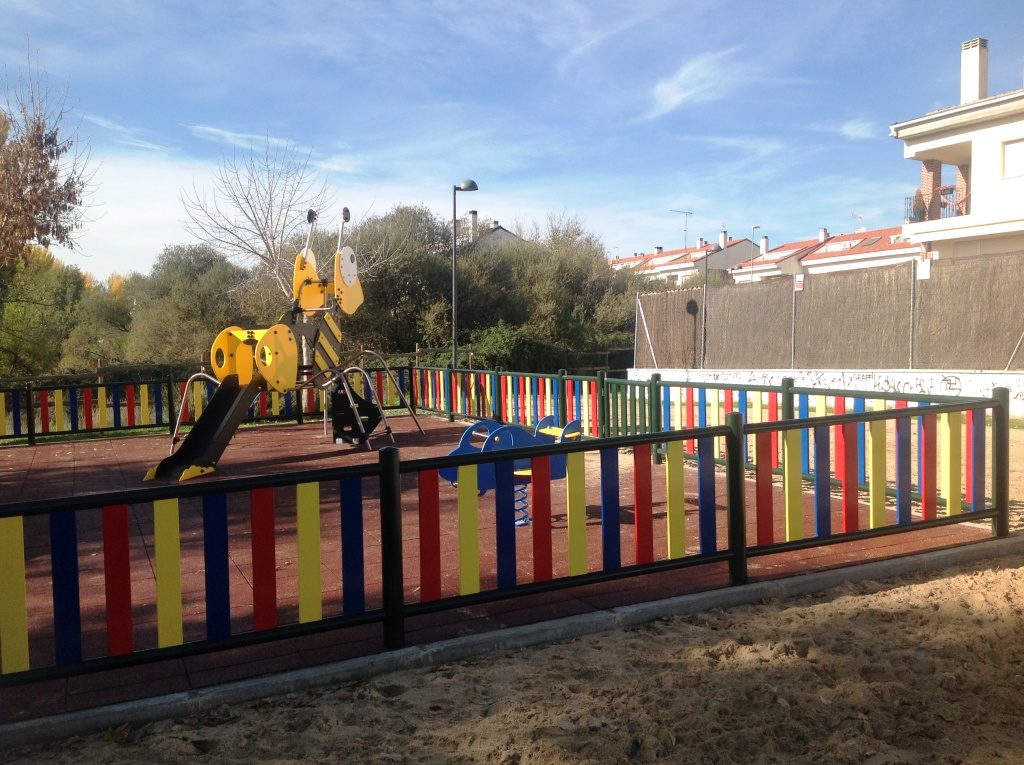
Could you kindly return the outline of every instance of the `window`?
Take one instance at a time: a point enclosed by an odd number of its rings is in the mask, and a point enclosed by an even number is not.
[[[1016,140],[1018,141],[1007,142],[1003,144],[1003,177],[1008,178],[1024,176],[1024,140]]]

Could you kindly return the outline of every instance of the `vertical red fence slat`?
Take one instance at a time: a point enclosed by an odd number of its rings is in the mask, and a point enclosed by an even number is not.
[[[257,631],[275,628],[278,622],[276,586],[275,503],[274,488],[261,488],[250,491],[250,509],[252,565],[253,611],[253,629]]]
[[[48,433],[50,429],[49,426],[49,391],[45,390],[38,391],[39,413],[41,424],[41,433]]]
[[[771,460],[772,446],[772,434],[767,432],[758,432],[755,437],[755,459],[756,463],[755,484],[757,542],[759,546],[772,544],[774,540],[774,517]]]
[[[634,507],[635,555],[637,564],[652,563],[654,558],[653,535],[651,446],[651,444],[639,444],[634,447]]]
[[[135,400],[135,385],[130,383],[125,385],[125,389],[127,413],[127,423],[130,428],[136,425]]]
[[[779,467],[779,436],[778,431],[771,431],[771,467],[774,469]],[[777,392],[773,391],[769,393],[769,420],[776,423],[779,419],[779,397]]]
[[[842,430],[842,468],[839,474],[839,478],[842,488],[842,531],[847,532],[857,531],[859,527],[859,492],[857,472],[858,468],[858,461],[857,456],[858,444],[857,423],[845,423],[840,426]]]
[[[92,387],[85,387],[83,390],[83,406],[85,429],[88,430],[93,430],[93,404]]]
[[[441,561],[440,538],[439,497],[439,478],[437,470],[425,470],[418,473],[420,571],[421,602],[433,601],[441,598]]]
[[[927,520],[937,518],[937,423],[936,414],[923,416],[922,441],[919,445],[921,456],[920,462],[922,474],[919,478],[919,491],[921,495],[922,517]]]
[[[533,577],[535,582],[548,581],[553,577],[552,529],[551,522],[551,494],[550,457],[539,457],[531,459],[533,489],[532,493],[533,531],[532,541],[534,566]]]
[[[102,516],[103,555],[107,636],[107,651],[110,656],[130,654],[133,650],[133,623],[131,595],[128,505],[103,506]]]
[[[685,390],[685,402],[686,416],[685,425],[686,429],[690,429],[694,428],[695,421],[694,398],[694,388],[688,386]],[[688,439],[685,444],[686,453],[695,454],[695,439]]]

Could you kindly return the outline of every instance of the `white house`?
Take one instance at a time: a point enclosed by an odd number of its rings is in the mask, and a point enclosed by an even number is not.
[[[986,39],[977,38],[962,43],[960,104],[891,125],[890,135],[904,142],[904,157],[921,161],[921,187],[907,202],[904,233],[912,243],[919,243],[935,257],[960,257],[1024,251],[1024,141],[1024,88],[988,97],[988,47]]]

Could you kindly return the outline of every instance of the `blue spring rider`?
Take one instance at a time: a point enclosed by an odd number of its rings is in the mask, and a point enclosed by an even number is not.
[[[481,420],[467,427],[460,438],[458,445],[448,456],[494,452],[508,449],[548,445],[578,439],[581,435],[581,425],[579,420],[572,420],[563,427],[558,426],[553,416],[547,416],[539,421],[532,431],[519,425],[506,425],[493,420]],[[522,458],[514,461],[513,473],[516,526],[529,525],[527,485],[532,480],[532,467],[530,458]],[[482,496],[496,487],[494,462],[485,462],[477,464],[477,479],[478,495]],[[564,479],[566,474],[566,455],[560,454],[550,456],[550,479],[555,480]],[[457,467],[439,469],[439,476],[457,486]],[[476,445],[473,438],[483,438],[482,445]]]

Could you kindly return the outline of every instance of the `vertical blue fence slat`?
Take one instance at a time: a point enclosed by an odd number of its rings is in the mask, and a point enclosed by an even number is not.
[[[709,437],[697,438],[698,501],[699,549],[701,554],[714,553],[717,549],[717,540],[713,438]]]
[[[203,495],[202,504],[204,543],[206,609],[206,627],[207,639],[212,640],[224,639],[231,635],[228,541],[227,499],[225,494]]]
[[[741,390],[739,394],[738,402],[739,412],[745,425],[748,421],[748,398],[747,391]],[[742,446],[743,452],[743,460],[745,464],[749,464],[749,456],[748,452],[749,448],[749,438],[744,437]]]
[[[707,423],[707,413],[706,411],[707,397],[705,388],[698,388],[698,427],[706,427]]]
[[[661,387],[662,401],[662,415],[661,417],[662,431],[665,432],[672,430],[671,415],[671,388]]]
[[[986,411],[982,409],[974,410],[972,424],[972,485],[969,489],[971,493],[971,511],[979,511],[984,509],[985,503],[985,425]]]
[[[867,483],[865,453],[866,447],[865,428],[865,424],[862,422],[857,425],[858,443],[858,484],[863,485]],[[862,413],[866,411],[866,402],[864,398],[854,398],[853,409],[855,413]]]
[[[819,538],[831,535],[830,441],[830,428],[826,426],[819,426],[814,428],[814,474],[815,524],[816,534]]]
[[[77,525],[75,511],[58,511],[49,514],[52,574],[55,653],[56,665],[62,665],[80,662],[82,658]]]
[[[150,389],[153,394],[154,418],[155,424],[160,425],[164,424],[163,415],[163,410],[162,393],[163,385],[158,382],[150,385]]]
[[[111,385],[110,392],[109,402],[112,408],[113,418],[113,427],[117,429],[122,428],[121,415],[121,385]]]
[[[12,392],[12,427],[14,435],[19,436],[22,434],[21,418],[21,392],[16,390]]]
[[[911,496],[912,492],[911,471],[911,421],[909,417],[898,417],[896,421],[896,491],[897,525],[909,525],[911,521]]]
[[[344,615],[363,613],[365,609],[365,600],[362,479],[357,477],[351,477],[340,480],[341,532],[342,597]]]
[[[514,463],[508,459],[494,463],[495,477],[495,513],[497,585],[499,589],[514,587],[516,583],[515,507],[514,490]]]
[[[619,483],[618,454],[616,449],[600,449],[601,527],[603,566],[604,570],[617,570],[621,567],[620,530],[621,515],[619,500]]]
[[[78,404],[78,388],[70,388],[68,391],[70,422],[70,430],[76,433],[79,429]]]

